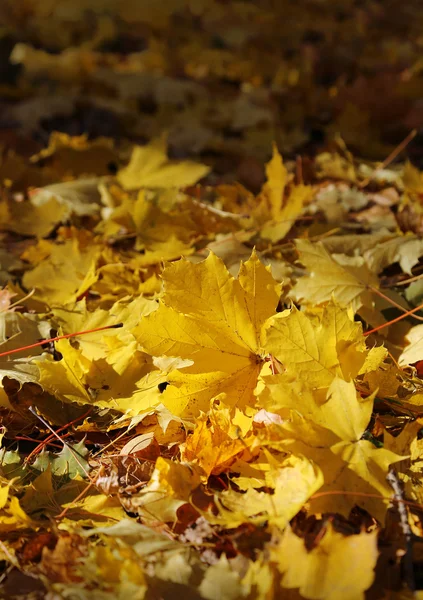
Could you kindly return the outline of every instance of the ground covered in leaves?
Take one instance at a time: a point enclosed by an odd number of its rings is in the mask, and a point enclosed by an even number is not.
[[[411,598],[423,585],[423,189],[421,126],[423,15],[419,2],[317,2],[234,2],[171,0],[162,3],[97,1],[3,2],[0,7],[1,132],[0,136],[0,595],[5,598],[64,599],[315,600]]]

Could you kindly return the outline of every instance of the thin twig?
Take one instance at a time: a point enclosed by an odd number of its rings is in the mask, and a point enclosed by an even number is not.
[[[416,588],[413,564],[413,535],[409,523],[407,509],[405,503],[404,504],[403,492],[400,482],[394,470],[390,469],[386,478],[388,482],[391,486],[394,492],[398,513],[400,520],[400,525],[405,541],[405,553],[403,557],[404,578],[406,583],[411,591],[414,592]]]
[[[56,432],[47,422],[44,418],[39,415],[35,409],[31,406],[27,409],[42,422],[44,426],[48,428],[51,432],[71,453],[75,459],[77,463],[81,468],[84,472],[88,478],[90,478],[89,474],[85,467],[81,462],[77,454],[73,448],[64,440],[59,436]]]
[[[391,287],[396,287],[401,286],[408,285],[408,284],[421,279],[423,278],[423,273],[420,274],[399,282],[397,282]]]
[[[45,339],[35,343],[25,346],[5,351],[0,353],[0,357],[8,356],[8,355],[20,352],[44,345],[48,343],[62,340],[72,338],[78,336],[102,331],[111,329],[120,328],[124,325],[121,323],[115,324],[84,331],[62,335],[51,338]]]
[[[381,164],[381,165],[374,170],[371,176],[368,177],[359,184],[359,188],[363,188],[367,186],[377,172],[387,167],[406,147],[414,138],[417,134],[417,129],[413,129],[406,137],[388,156]]]
[[[77,422],[84,419],[92,412],[93,408],[91,406],[87,412],[62,426],[56,431],[54,435],[50,434],[47,438],[38,443],[37,447],[33,449],[29,455],[25,458],[25,463],[28,463],[31,458],[40,451],[41,451],[44,446],[48,445],[55,436],[58,437],[57,433],[61,433],[64,430],[73,425]],[[64,443],[63,440],[64,437],[70,434],[66,434],[59,438],[62,444]]]
[[[365,332],[364,331],[364,335],[369,335],[378,331],[399,321],[402,320],[408,316],[409,316],[422,309],[423,309],[423,303],[411,310],[404,313],[398,317],[379,326]]]
[[[386,295],[378,289],[368,284],[368,288],[376,294],[388,302],[402,312],[408,314],[409,311],[393,300]],[[422,321],[423,321],[423,317],[413,314],[414,315],[409,315],[411,316],[417,320]]]

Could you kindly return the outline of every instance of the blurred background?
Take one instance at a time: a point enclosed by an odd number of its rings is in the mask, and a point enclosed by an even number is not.
[[[38,153],[38,161],[53,155],[61,144],[50,136],[56,131],[97,141],[96,159],[104,161],[104,172],[114,172],[118,166],[112,147],[124,151],[133,142],[142,143],[167,132],[170,157],[198,159],[214,167],[211,183],[237,180],[256,192],[264,179],[263,163],[269,158],[274,139],[286,159],[301,154],[310,156],[334,143],[345,143],[350,151],[366,159],[383,160],[415,128],[418,134],[405,152],[416,165],[423,168],[423,5],[421,0],[159,0],[2,0],[0,4],[0,145],[2,153],[0,176],[18,181],[21,162]],[[44,184],[50,181],[31,181],[26,168],[25,183]],[[106,143],[101,137],[112,138]]]

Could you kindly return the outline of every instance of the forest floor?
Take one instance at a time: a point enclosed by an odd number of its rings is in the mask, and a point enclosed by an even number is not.
[[[423,341],[423,7],[420,1],[278,1],[168,0],[164,2],[95,0],[2,0],[0,8],[0,597],[13,599],[186,600],[356,600],[423,599]]]

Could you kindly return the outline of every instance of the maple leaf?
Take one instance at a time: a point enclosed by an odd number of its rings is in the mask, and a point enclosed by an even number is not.
[[[45,547],[42,553],[42,559],[39,567],[42,574],[48,579],[55,582],[62,582],[69,586],[73,583],[80,583],[81,580],[77,573],[77,566],[79,561],[85,556],[86,552],[84,541],[80,536],[65,532],[59,536],[56,543],[53,548]]]
[[[280,375],[271,379],[267,388],[263,392],[265,404],[274,410],[287,408],[289,411],[283,424],[279,426],[280,434],[285,440],[286,449],[298,456],[306,456],[320,467],[324,480],[320,493],[313,501],[311,507],[315,512],[329,512],[333,510],[348,515],[352,507],[356,504],[363,507],[382,522],[387,511],[383,500],[392,497],[392,490],[386,479],[386,473],[390,464],[400,461],[402,457],[384,448],[377,448],[369,441],[361,439],[368,424],[373,408],[373,398],[361,399],[356,391],[352,381],[346,382],[339,378],[333,379],[325,398],[318,389],[308,393],[305,384],[293,385],[293,396],[284,399],[287,388],[285,375]],[[368,494],[368,498],[360,494]]]
[[[387,431],[384,432],[384,446],[391,451],[403,456],[403,460],[396,464],[396,472],[404,487],[404,494],[408,497],[420,503],[423,499],[421,487],[422,459],[422,451],[423,443],[419,436],[422,426],[423,420],[420,417],[413,422],[407,423],[399,435],[396,438]]]
[[[196,420],[196,427],[194,433],[188,436],[182,451],[182,458],[201,466],[208,478],[211,473],[218,474],[228,468],[238,454],[242,453],[253,441],[253,436],[245,436],[245,428],[243,432],[243,440],[239,436],[240,428],[235,417],[233,421],[230,409],[216,406],[216,410],[212,409],[209,416],[203,415]],[[247,427],[251,427],[251,419],[241,415],[247,422]]]
[[[51,312],[53,322],[65,334],[77,331],[86,331],[121,324],[122,326],[116,329],[113,328],[97,332],[92,332],[78,338],[78,346],[83,356],[89,360],[102,359],[107,359],[110,364],[123,361],[118,355],[131,344],[135,351],[136,341],[130,330],[136,327],[142,317],[156,309],[156,302],[140,296],[133,298],[127,296],[113,304],[108,311],[98,308],[92,311],[88,310],[85,298],[77,302],[53,308]]]
[[[54,498],[54,490],[50,465],[48,464],[45,470],[32,481],[29,486],[26,487],[24,496],[22,497],[21,502],[22,507],[28,515],[34,515],[38,513],[54,512],[57,507]]]
[[[282,211],[282,201],[285,189],[289,179],[287,170],[283,163],[282,158],[278,151],[276,144],[273,144],[273,154],[272,158],[266,166],[266,171],[267,181],[264,187],[264,191],[268,198],[270,206],[270,212],[273,220],[277,220],[281,217]]]
[[[225,555],[222,555],[218,561],[208,569],[199,587],[199,591],[202,597],[208,600],[235,600],[246,595],[239,578],[238,573],[231,569],[229,562]]]
[[[419,194],[423,193],[423,177],[421,172],[413,165],[407,160],[403,169],[402,178],[406,191],[409,194],[418,196]]]
[[[382,241],[373,247],[366,250],[363,255],[370,269],[375,273],[379,273],[388,266],[394,263],[398,262],[404,273],[412,274],[412,269],[418,262],[423,253],[423,240],[418,236],[409,233],[401,236],[397,236],[388,240]]]
[[[345,306],[352,305],[355,312],[363,306],[372,307],[373,299],[368,286],[378,288],[379,284],[378,279],[368,268],[365,261],[362,257],[348,257],[344,255],[329,255],[321,242],[313,243],[307,240],[300,239],[295,241],[299,256],[300,262],[307,268],[308,274],[299,278],[291,292],[291,296],[297,301],[304,301],[315,304],[319,304],[330,301],[333,296],[341,304]]]
[[[1,477],[0,484],[0,533],[4,534],[8,532],[30,528],[35,526],[35,524],[25,511],[24,511],[18,498],[15,494],[12,487],[13,481],[6,481]]]
[[[3,231],[11,231],[21,235],[34,236],[41,238],[46,236],[60,223],[65,221],[70,212],[56,198],[52,197],[45,202],[39,205],[35,205],[31,202],[20,203],[12,201],[3,204],[1,208],[1,222],[0,229]]]
[[[145,146],[134,146],[129,164],[118,172],[117,179],[124,189],[129,190],[137,189],[141,187],[161,187],[165,188],[172,187],[183,187],[195,184],[199,180],[206,175],[211,170],[207,166],[189,161],[185,161],[180,163],[171,163],[167,157],[167,145],[164,137],[160,137],[149,144]]]
[[[93,572],[97,574],[96,587],[102,590],[108,590],[110,594],[105,597],[112,599],[112,593],[119,593],[122,600],[128,596],[141,600],[150,585],[150,577],[153,572],[156,583],[171,591],[185,589],[193,592],[207,573],[207,566],[201,562],[193,549],[182,545],[167,535],[128,518],[123,518],[110,526],[101,526],[86,530],[78,526],[77,530],[80,536],[92,544],[93,540],[100,540],[96,547],[101,548],[101,552],[91,552],[80,565],[78,570],[84,577],[92,577]],[[193,580],[193,571],[198,576]]]
[[[398,364],[401,366],[410,365],[415,363],[423,359],[423,325],[418,325],[411,328],[408,332],[405,338],[408,343],[403,350],[398,360]]]
[[[312,459],[308,459],[303,456],[290,456],[272,468],[261,486],[269,485],[273,490],[272,494],[251,488],[244,493],[229,489],[215,494],[215,501],[219,512],[217,516],[207,515],[208,522],[217,523],[227,528],[234,528],[246,522],[261,524],[267,521],[283,529],[315,492],[321,487],[323,480],[321,472]]]
[[[317,176],[321,178],[338,179],[347,181],[351,183],[356,183],[358,178],[357,171],[350,153],[346,153],[348,156],[342,156],[338,153],[322,152],[316,157],[316,164]],[[343,145],[345,147],[344,142]]]
[[[87,477],[90,469],[87,459],[88,451],[82,439],[79,443],[71,445],[65,445],[60,453],[52,459],[52,473],[61,476],[65,475],[72,479],[78,475],[82,477]]]
[[[55,224],[68,220],[72,215],[85,216],[97,216],[100,210],[100,200],[99,185],[102,181],[101,178],[92,178],[90,179],[81,179],[52,184],[44,187],[35,189],[30,196],[31,205],[39,209],[43,207],[45,211],[48,206],[51,211],[53,200],[61,206],[64,213],[60,215],[60,219],[55,218]],[[37,237],[45,237],[37,231]]]
[[[109,526],[125,518],[126,514],[122,506],[120,501],[117,497],[100,493],[95,490],[87,492],[87,483],[77,476],[55,492],[54,501],[64,508],[69,517],[70,522],[76,520],[80,527],[93,527],[95,523],[107,524]]]
[[[161,252],[159,259],[172,259],[191,253],[191,245],[202,236],[208,238],[217,233],[226,233],[239,229],[241,219],[236,215],[216,209],[210,205],[199,201],[173,188],[151,190],[141,189],[135,198],[129,194],[123,195],[120,191],[112,188],[109,194],[112,198],[106,200],[105,220],[100,223],[96,230],[103,232],[108,238],[118,239],[132,234],[136,235],[135,250],[146,250],[146,255],[137,258],[141,267],[154,263],[154,254]]]
[[[377,544],[377,532],[373,531],[369,533],[363,532],[355,535],[345,536],[337,532],[331,524],[325,532],[322,541],[310,551],[306,547],[303,539],[295,535],[290,526],[287,527],[278,545],[271,550],[271,559],[276,565],[282,576],[281,588],[290,589],[299,588],[302,597],[312,600],[337,600],[341,598],[351,600],[364,600],[364,593],[372,584],[375,576],[374,571],[378,555]]]
[[[293,308],[278,314],[268,321],[265,347],[277,360],[283,364],[288,374],[298,376],[309,388],[327,388],[335,377],[339,376],[346,380],[355,378],[359,373],[365,373],[376,369],[382,362],[387,353],[383,347],[367,349],[361,325],[353,320],[351,312],[344,309],[336,303],[330,302],[323,309],[320,315],[310,316]]]
[[[193,415],[208,409],[210,399],[222,392],[228,393],[226,402],[232,406],[245,407],[253,400],[252,394],[263,363],[263,334],[265,321],[273,314],[279,299],[280,287],[254,253],[248,261],[241,266],[238,279],[234,279],[229,273],[221,260],[211,253],[205,261],[195,265],[184,260],[172,264],[163,271],[164,293],[157,310],[143,319],[135,333],[144,350],[154,356],[177,356],[195,361],[192,366],[186,368],[182,374],[176,371],[166,379],[170,384],[163,395],[162,402],[176,415]]]
[[[371,393],[376,392],[379,398],[394,398],[398,399],[398,393],[402,385],[403,379],[403,372],[396,366],[392,364],[384,364],[378,369],[365,374],[363,381],[368,387]]]
[[[0,313],[0,347],[2,352],[14,351],[37,342],[40,338],[47,337],[50,329],[49,322],[39,319],[34,315],[8,311],[4,311]],[[6,356],[0,360],[0,382],[7,377],[16,380],[21,384],[38,382],[39,374],[39,370],[35,364],[31,359],[38,356],[42,353],[42,347],[37,347],[19,352],[14,352],[13,358]],[[13,409],[3,388],[3,383],[0,384],[0,406],[9,410]]]
[[[37,264],[31,271],[27,271],[23,278],[23,283],[27,288],[36,290],[35,296],[42,301],[50,305],[58,305],[71,302],[83,294],[97,280],[96,269],[96,263],[101,251],[100,247],[91,242],[90,235],[85,240],[84,235],[72,232],[70,238],[57,243],[41,240],[35,249],[30,249],[24,253],[23,258]]]
[[[272,412],[280,414],[284,419],[283,429],[289,434],[290,430],[298,438],[311,445],[322,446],[330,446],[342,440],[352,442],[360,439],[370,420],[373,408],[373,396],[361,398],[352,381],[347,382],[337,376],[333,379],[328,389],[309,388],[301,379],[292,379],[283,374],[263,377],[264,387],[258,398],[259,404]]]
[[[304,206],[312,197],[313,192],[311,186],[299,185],[293,186],[287,195],[286,190],[290,178],[275,143],[273,149],[273,157],[266,166],[267,181],[264,185],[259,198],[259,205],[253,209],[252,215],[259,225],[261,237],[274,242],[284,238],[302,212]]]
[[[135,600],[143,600],[147,590],[146,581],[143,568],[136,559],[136,557],[128,557],[128,552],[119,553],[119,548],[115,549],[114,544],[110,546],[97,546],[95,555],[97,570],[97,575],[103,586],[109,587],[110,591],[115,594],[119,593],[120,599],[129,596]]]
[[[304,443],[296,442],[287,446],[292,452],[301,454],[313,459],[320,466],[325,482],[312,502],[310,506],[313,513],[325,513],[335,511],[348,517],[354,506],[359,506],[367,511],[383,525],[389,501],[393,495],[392,487],[386,482],[386,474],[391,464],[401,461],[403,457],[384,448],[377,448],[369,441],[362,439],[353,443],[342,441],[327,449],[312,448]]]
[[[134,299],[127,298],[117,302],[107,311],[100,309],[90,312],[86,309],[85,300],[53,310],[54,319],[67,331],[84,330],[122,323],[123,327],[100,332],[94,332],[79,338],[78,347],[65,338],[55,344],[62,357],[60,361],[55,361],[51,356],[44,356],[35,362],[39,372],[38,381],[43,388],[65,402],[85,403],[105,408],[113,408],[121,412],[137,414],[159,403],[161,398],[158,386],[166,378],[167,372],[163,373],[156,368],[150,357],[138,349],[138,344],[132,332],[140,318],[156,308],[156,303],[141,297]]]
[[[31,162],[35,164],[39,162],[54,162],[55,169],[58,179],[61,175],[66,179],[69,175],[86,177],[92,175],[107,175],[110,173],[108,165],[117,159],[116,151],[113,148],[114,145],[113,140],[103,137],[97,137],[93,140],[88,140],[86,133],[79,136],[71,136],[63,132],[57,131],[53,131],[49,138],[47,147],[31,157]]]
[[[176,518],[176,510],[189,502],[191,493],[200,485],[201,480],[199,472],[191,466],[173,462],[171,460],[159,457],[156,462],[155,469],[148,484],[139,492],[127,498],[121,498],[122,503],[126,510],[137,513],[143,517],[143,521],[152,523],[157,522],[174,522]]]

